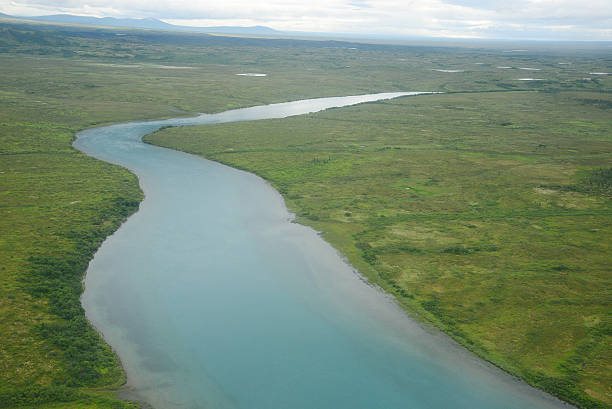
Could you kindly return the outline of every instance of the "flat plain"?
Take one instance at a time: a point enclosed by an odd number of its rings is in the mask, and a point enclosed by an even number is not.
[[[612,71],[610,52],[596,47],[564,49],[552,44],[535,44],[526,52],[507,52],[514,47],[486,44],[453,47],[442,44],[393,45],[253,39],[141,31],[112,30],[5,22],[0,27],[0,141],[0,231],[0,333],[0,407],[125,407],[113,394],[125,379],[115,356],[86,322],[79,302],[82,275],[97,246],[137,208],[141,197],[136,178],[126,170],[88,158],[70,147],[77,130],[108,123],[179,116],[306,98],[394,91],[440,91],[446,94],[411,97],[278,120],[163,130],[146,138],[149,142],[190,152],[261,175],[280,191],[300,222],[314,227],[370,280],[394,295],[410,313],[441,328],[469,349],[531,383],[582,407],[607,407],[611,404],[610,283],[612,164],[612,77],[588,73]],[[266,77],[235,74],[266,73]]]

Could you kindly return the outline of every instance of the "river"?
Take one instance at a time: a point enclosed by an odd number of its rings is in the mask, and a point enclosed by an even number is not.
[[[102,244],[88,268],[82,302],[88,318],[118,354],[125,368],[131,393],[158,409],[184,408],[263,409],[480,409],[569,408],[565,404],[503,372],[466,351],[443,334],[408,317],[387,295],[369,284],[313,230],[293,222],[280,194],[259,177],[196,156],[141,143],[141,136],[167,125],[191,125],[287,117],[357,103],[400,97],[413,97],[420,93],[389,93],[307,100],[249,108],[195,117],[114,125],[82,131],[73,145],[88,155],[129,168],[138,176],[146,197],[136,213]]]

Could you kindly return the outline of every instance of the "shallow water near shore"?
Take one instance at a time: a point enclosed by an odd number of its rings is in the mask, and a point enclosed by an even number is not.
[[[198,117],[123,124],[82,131],[74,146],[89,155],[129,168],[137,174],[146,196],[138,212],[101,246],[88,268],[82,300],[87,316],[121,357],[133,393],[156,408],[367,409],[421,408],[522,409],[571,407],[529,386],[477,358],[439,332],[410,319],[388,296],[368,284],[314,230],[294,223],[280,195],[261,178],[202,158],[141,143],[140,138],[162,126],[203,124],[285,117],[364,102],[415,95],[419,93],[391,93],[316,99],[242,109]]]

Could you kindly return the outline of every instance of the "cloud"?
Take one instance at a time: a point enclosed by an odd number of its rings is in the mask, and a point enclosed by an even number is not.
[[[266,1],[226,0],[89,0],[22,0],[12,1],[0,0],[0,11],[10,14],[23,15],[35,15],[61,13],[119,17],[154,17],[177,24],[194,25],[266,25],[279,30],[290,30],[367,34],[499,38],[586,40],[612,40],[612,2],[608,0],[591,0],[587,6],[573,0],[340,0],[270,0]]]

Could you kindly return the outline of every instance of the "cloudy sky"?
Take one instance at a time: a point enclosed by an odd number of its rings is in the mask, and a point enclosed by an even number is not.
[[[173,24],[200,26],[239,25],[263,25],[279,30],[405,36],[495,38],[522,39],[601,40],[612,41],[612,0],[590,0],[586,3],[575,0],[265,0],[17,0],[0,0],[0,11],[8,14],[24,16],[64,13],[95,16],[157,18]]]

